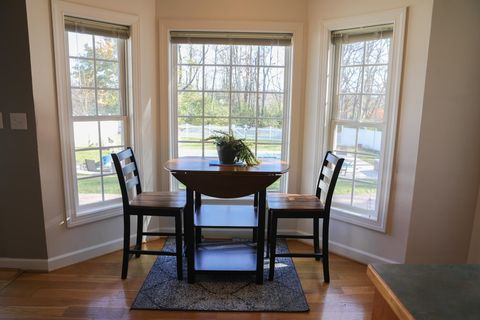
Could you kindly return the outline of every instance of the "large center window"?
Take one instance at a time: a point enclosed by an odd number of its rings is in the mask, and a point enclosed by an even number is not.
[[[173,76],[173,98],[174,146],[173,155],[179,157],[192,156],[217,157],[215,146],[205,139],[217,131],[232,132],[236,137],[245,139],[257,157],[261,159],[286,159],[287,155],[288,108],[290,99],[289,89],[291,34],[202,33],[198,32],[171,32]],[[281,183],[277,183],[272,189],[279,189]]]

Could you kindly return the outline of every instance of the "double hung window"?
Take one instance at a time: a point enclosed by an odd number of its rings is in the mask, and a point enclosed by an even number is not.
[[[386,162],[393,147],[388,141],[395,132],[394,125],[388,126],[396,108],[390,100],[391,89],[392,43],[393,25],[381,25],[369,27],[335,31],[331,33],[333,53],[333,78],[330,119],[329,147],[340,156],[346,158],[334,193],[333,207],[341,212],[377,222],[382,205],[389,187],[385,182],[385,176],[392,174],[386,170]]]
[[[236,137],[245,139],[257,157],[261,158],[286,159],[287,155],[289,101],[290,101],[290,84],[291,34],[239,33],[205,32],[178,32],[170,32],[170,39],[172,44],[173,122],[173,157],[196,156],[215,157],[217,153],[214,144],[204,140],[217,131],[232,132]],[[280,189],[280,181],[270,189]]]

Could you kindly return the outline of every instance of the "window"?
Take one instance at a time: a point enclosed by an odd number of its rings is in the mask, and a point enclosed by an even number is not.
[[[401,47],[403,17],[401,12],[387,23],[351,27],[345,19],[340,23],[331,22],[334,27],[327,28],[331,42],[329,58],[330,62],[329,96],[326,100],[329,107],[327,122],[326,146],[338,155],[344,157],[345,161],[338,180],[332,204],[332,217],[381,231],[385,230],[386,215],[391,177],[391,172],[398,103],[401,56]]]
[[[115,171],[110,154],[126,148],[127,125],[125,61],[126,49],[125,38],[128,33],[128,28],[104,24],[71,17],[65,17],[65,28],[68,56],[70,108],[73,130],[73,148],[75,163],[75,170],[76,190],[78,215],[100,205],[119,201],[121,196]]]
[[[287,159],[288,115],[290,96],[289,91],[291,34],[206,33],[198,32],[171,32],[173,73],[174,77],[173,121],[175,130],[173,134],[174,157],[193,156],[216,157],[217,153],[214,144],[204,140],[216,131],[233,132],[236,137],[244,138],[250,145],[253,152],[260,158]],[[279,191],[281,180],[269,188]]]
[[[127,75],[131,73],[130,58],[131,25],[136,21],[135,17],[68,3],[61,1],[53,1],[53,14],[54,38],[57,75],[57,92],[59,103],[59,115],[61,134],[64,178],[67,212],[67,225],[72,226],[121,214],[121,195],[115,171],[110,154],[121,150],[130,145],[131,107],[129,90],[131,83]]]

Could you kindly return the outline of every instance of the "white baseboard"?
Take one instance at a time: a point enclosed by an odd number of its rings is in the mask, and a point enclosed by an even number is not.
[[[123,238],[108,241],[108,242],[92,246],[72,252],[47,259],[27,259],[5,258],[0,258],[0,268],[7,268],[46,272],[51,271],[67,266],[94,258],[121,249],[123,245]],[[399,262],[384,258],[334,241],[329,241],[331,252],[365,264],[374,263],[401,263]],[[210,238],[249,238],[253,235],[251,229],[210,229],[206,228],[202,230],[202,234]],[[285,229],[278,232],[280,233],[306,235],[307,233],[295,230]],[[148,231],[174,232],[174,228],[158,228]],[[298,240],[313,246],[312,240],[300,239]],[[137,235],[131,235],[131,241],[132,245]],[[147,237],[151,240],[159,237]]]

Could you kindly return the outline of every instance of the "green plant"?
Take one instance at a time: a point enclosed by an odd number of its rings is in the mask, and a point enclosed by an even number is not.
[[[213,131],[217,134],[212,135],[205,140],[211,141],[218,147],[230,146],[236,153],[235,161],[241,161],[245,162],[249,166],[258,165],[260,162],[255,156],[249,147],[247,143],[245,143],[243,139],[239,139],[235,138],[232,132],[228,133],[221,131]]]

